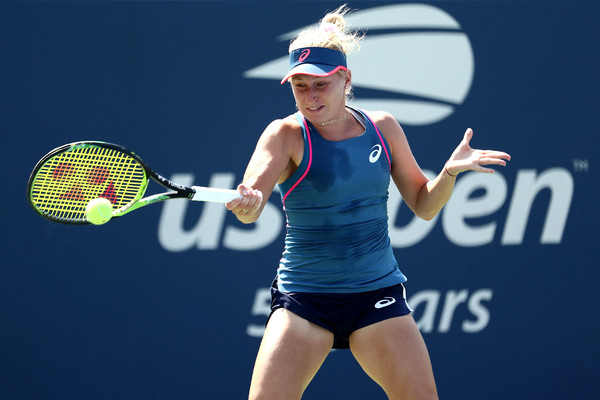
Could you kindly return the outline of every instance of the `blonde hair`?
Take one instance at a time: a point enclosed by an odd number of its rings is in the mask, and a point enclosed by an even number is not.
[[[320,21],[319,25],[307,28],[300,32],[290,44],[289,48],[289,52],[304,47],[323,47],[343,52],[345,54],[349,54],[360,49],[360,42],[363,38],[362,33],[350,31],[347,26],[345,16],[350,10],[345,3],[333,11],[328,13]]]
[[[360,49],[360,43],[364,37],[363,33],[349,30],[346,23],[345,15],[352,10],[345,4],[333,11],[328,13],[322,18],[317,26],[312,26],[301,31],[291,42],[289,48],[290,53],[294,50],[306,47],[322,47],[340,51],[347,55]],[[350,101],[353,97],[351,85],[348,85],[345,90],[347,101]],[[339,71],[340,74],[345,74],[345,71]]]

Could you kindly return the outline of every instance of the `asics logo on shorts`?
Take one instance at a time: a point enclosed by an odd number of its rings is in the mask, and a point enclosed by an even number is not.
[[[378,145],[374,145],[371,149],[373,149],[369,156],[369,160],[372,164],[373,163],[377,162],[380,157],[382,150],[382,149],[381,145],[377,144]]]
[[[388,306],[396,302],[396,300],[392,297],[385,297],[385,298],[377,302],[374,307],[378,309],[380,309]]]

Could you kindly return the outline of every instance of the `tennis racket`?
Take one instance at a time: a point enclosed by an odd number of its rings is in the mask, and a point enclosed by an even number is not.
[[[242,196],[236,190],[221,189],[196,186],[188,187],[172,182],[154,171],[135,153],[119,145],[97,141],[81,141],[64,145],[53,150],[46,155],[37,163],[30,176],[27,188],[29,203],[43,217],[53,221],[67,224],[84,225],[91,223],[86,219],[86,205],[95,198],[106,198],[112,203],[112,217],[119,217],[144,206],[175,198],[186,198],[193,201],[205,201],[226,203]],[[151,178],[170,191],[143,197]]]

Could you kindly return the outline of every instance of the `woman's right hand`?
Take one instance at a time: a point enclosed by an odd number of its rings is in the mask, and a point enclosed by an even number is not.
[[[243,196],[225,204],[226,208],[234,213],[240,222],[248,224],[256,221],[260,215],[262,208],[263,196],[262,192],[244,184],[239,184],[237,190]]]

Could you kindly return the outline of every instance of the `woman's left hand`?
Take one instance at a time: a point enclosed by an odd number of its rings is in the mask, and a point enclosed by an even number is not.
[[[507,161],[511,159],[510,155],[504,152],[492,150],[484,150],[474,149],[470,147],[470,141],[473,136],[473,131],[470,127],[465,133],[462,141],[454,151],[444,167],[450,176],[455,176],[462,172],[469,170],[486,173],[495,173],[494,169],[483,167],[486,165],[498,165],[505,166]]]

